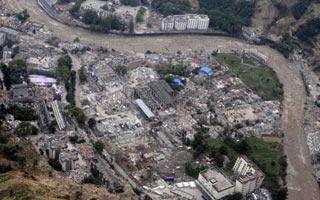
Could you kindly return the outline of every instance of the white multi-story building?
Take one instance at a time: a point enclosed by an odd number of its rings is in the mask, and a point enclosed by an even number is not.
[[[203,31],[208,29],[210,20],[208,16],[206,15],[186,14],[188,15],[174,15],[168,16],[162,20],[161,26],[161,30],[164,31],[169,31],[174,30],[178,31],[191,30],[201,30]]]
[[[243,155],[239,157],[238,158],[233,168],[233,169],[236,179],[235,191],[238,192],[243,193],[241,194],[245,195],[260,187],[264,179],[264,173],[257,167],[255,163],[254,163],[249,159],[245,156]]]
[[[161,26],[161,30],[166,31],[173,30],[174,28],[174,18],[173,16],[169,16],[165,18],[162,20]]]
[[[208,16],[206,15],[199,15],[198,18],[199,16],[198,23],[198,30],[206,30],[208,29],[210,20]]]
[[[188,18],[187,29],[191,30],[196,29],[198,29],[199,17],[198,15],[189,15]]]
[[[176,30],[180,31],[185,30],[187,29],[187,25],[188,21],[187,17],[183,15],[178,15],[180,16],[175,16],[175,21],[174,26],[175,30]]]
[[[208,196],[213,199],[220,199],[229,195],[233,194],[235,190],[235,186],[233,182],[217,168],[212,168],[204,171],[200,173],[197,181],[196,181],[199,186],[203,189]]]

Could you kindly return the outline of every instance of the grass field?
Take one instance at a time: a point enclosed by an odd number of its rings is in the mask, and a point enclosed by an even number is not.
[[[282,172],[281,169],[281,158],[283,155],[282,146],[278,143],[267,143],[262,140],[263,139],[254,138],[250,138],[246,141],[248,141],[249,150],[248,155],[259,167],[262,171],[266,174],[264,182],[264,187],[268,188],[272,188],[276,186],[278,182],[278,181],[281,177]]]
[[[228,65],[232,74],[237,77],[241,79],[246,85],[264,100],[280,100],[282,96],[283,91],[280,83],[274,71],[270,68],[266,66],[262,65],[258,65],[254,63],[254,62],[247,58],[243,58],[243,63],[241,63],[241,59],[238,55],[232,54],[221,53],[214,56],[219,63]]]

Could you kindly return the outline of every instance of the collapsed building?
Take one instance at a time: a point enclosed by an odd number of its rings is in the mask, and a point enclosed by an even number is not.
[[[41,100],[39,103],[39,113],[40,121],[42,126],[48,126],[49,124],[52,120],[52,119],[48,110],[46,104],[44,100]]]
[[[121,147],[122,146],[130,146],[140,144],[146,142],[146,138],[144,132],[144,128],[139,120],[133,115],[112,115],[114,116],[110,116],[104,117],[100,119],[98,117],[97,122],[98,120],[97,127],[98,131],[102,133],[108,138],[115,144]]]
[[[67,151],[62,151],[59,155],[59,163],[61,164],[62,170],[63,171],[70,171],[75,168],[75,161],[79,160],[78,156],[78,152],[75,150],[65,150]]]
[[[34,102],[35,95],[34,90],[31,86],[24,84],[19,84],[17,85],[13,85],[11,91],[12,89],[12,98],[14,103],[30,103]]]
[[[8,40],[12,41],[13,42],[17,42],[20,38],[20,33],[17,31],[13,29],[5,27],[0,27],[0,32],[5,34],[5,39]]]
[[[136,88],[134,96],[137,98],[142,99],[146,104],[148,106],[152,109],[150,110],[166,109],[173,106],[174,102],[173,98],[174,92],[170,86],[163,80],[158,80],[160,81],[153,81],[149,83],[147,87],[140,88]]]
[[[58,101],[56,100],[52,102],[52,107],[54,115],[58,125],[59,129],[62,130],[65,128],[66,128],[66,126],[64,118],[62,114],[60,105]]]
[[[47,136],[40,138],[40,140],[38,142],[39,150],[41,155],[44,155],[50,159],[58,159],[62,149],[64,149],[67,147],[66,143],[64,143],[62,138],[57,138],[53,136]]]

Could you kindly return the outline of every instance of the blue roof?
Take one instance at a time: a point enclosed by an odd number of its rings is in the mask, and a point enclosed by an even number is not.
[[[208,66],[203,66],[200,68],[200,72],[202,72],[210,76],[214,74],[213,73],[212,69]]]
[[[183,86],[183,84],[181,80],[179,79],[174,79],[173,82],[176,86]]]

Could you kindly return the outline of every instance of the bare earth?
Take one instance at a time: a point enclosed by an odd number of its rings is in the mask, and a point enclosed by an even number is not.
[[[267,56],[268,56],[268,65],[274,69],[283,85],[284,91],[282,127],[287,134],[284,141],[285,151],[288,158],[287,181],[289,192],[289,200],[316,200],[320,199],[320,195],[318,186],[312,174],[312,167],[310,161],[310,157],[303,129],[304,113],[304,104],[306,96],[303,84],[298,69],[278,52],[266,46],[260,46],[250,45],[243,41],[234,38],[201,36],[188,36],[134,37],[127,37],[113,36],[90,32],[82,29],[66,26],[55,21],[46,15],[37,5],[36,0],[3,0],[8,8],[15,10],[20,10],[27,8],[31,16],[31,20],[44,24],[54,32],[54,35],[64,40],[73,41],[77,36],[84,43],[112,48],[121,51],[127,51],[144,52],[148,50],[163,52],[174,52],[178,50],[185,51],[190,49],[197,50],[204,49],[209,52],[218,48],[223,52],[229,52],[233,49],[255,49]]]
[[[251,21],[251,27],[253,27],[258,30],[264,31],[267,27],[268,25],[272,23],[273,19],[277,16],[278,12],[272,1],[273,0],[257,0],[256,3],[255,13]]]

